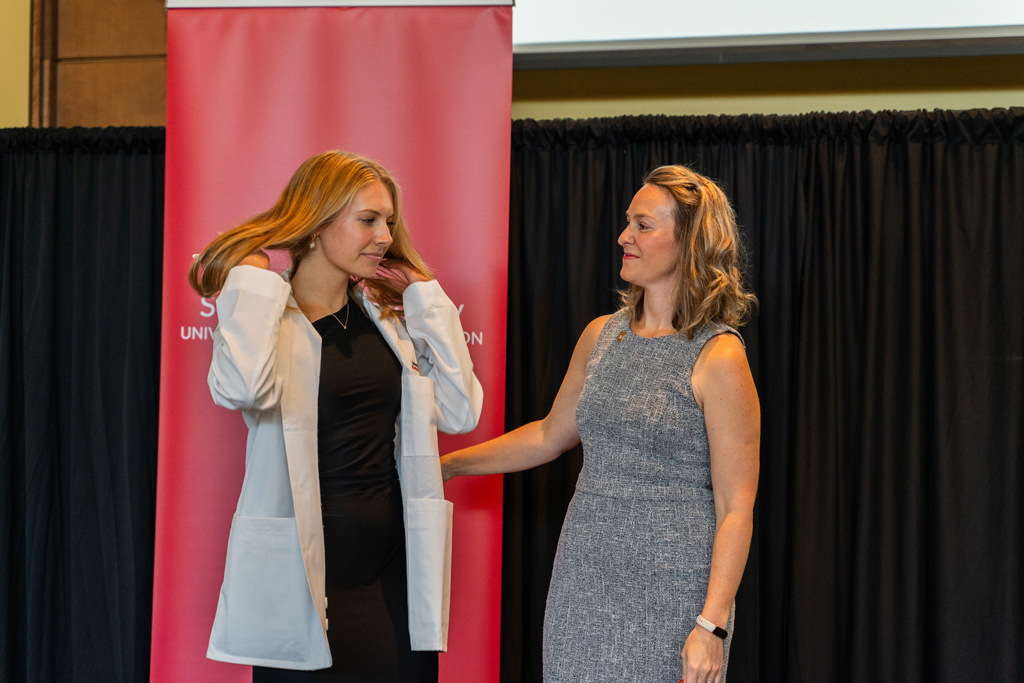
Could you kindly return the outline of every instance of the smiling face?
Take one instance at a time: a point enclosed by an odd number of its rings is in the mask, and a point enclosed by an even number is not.
[[[624,250],[620,275],[626,282],[648,289],[660,287],[674,287],[679,254],[679,244],[675,232],[675,214],[676,202],[669,192],[661,187],[648,184],[641,188],[634,197],[627,211],[627,225],[616,241]]]
[[[382,182],[376,180],[360,190],[346,209],[341,212],[336,219],[325,227],[316,239],[319,255],[347,276],[356,276],[362,278],[371,278],[375,276],[377,268],[392,242],[390,229],[393,224],[394,210],[391,194]]]

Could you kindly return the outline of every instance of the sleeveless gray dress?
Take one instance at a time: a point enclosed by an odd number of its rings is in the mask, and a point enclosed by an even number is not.
[[[706,342],[717,334],[737,332],[725,326],[704,329],[690,341],[680,334],[648,339],[631,333],[627,314],[621,310],[607,321],[589,358],[584,386],[576,410],[576,422],[584,450],[584,463],[560,536],[546,607],[543,638],[544,683],[678,683],[681,675],[681,650],[706,599],[716,521],[712,489],[709,446],[703,415],[694,400],[690,380],[694,362]],[[724,653],[727,665],[733,620],[730,615]]]

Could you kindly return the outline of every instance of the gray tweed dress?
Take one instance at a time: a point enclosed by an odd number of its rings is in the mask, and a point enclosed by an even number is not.
[[[692,341],[680,334],[646,339],[630,332],[628,316],[620,310],[607,321],[589,358],[584,386],[576,410],[576,422],[584,449],[584,464],[559,539],[544,621],[543,663],[545,683],[677,683],[681,676],[681,650],[704,604],[709,578],[716,518],[711,483],[709,446],[703,415],[694,400],[690,382],[694,362],[705,343],[718,333],[737,333],[729,327],[704,328]],[[732,630],[731,615],[724,655],[727,664]]]

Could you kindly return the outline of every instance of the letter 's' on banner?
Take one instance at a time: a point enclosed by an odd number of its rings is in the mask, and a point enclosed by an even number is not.
[[[158,491],[151,669],[152,683],[221,683],[251,680],[250,668],[205,659],[223,573],[228,534],[244,471],[245,429],[241,415],[214,406],[206,382],[216,318],[212,301],[202,299],[188,287],[185,276],[192,259],[213,237],[272,205],[301,161],[328,149],[352,151],[379,161],[395,175],[403,190],[403,209],[414,244],[458,307],[486,398],[479,428],[469,436],[441,438],[441,452],[491,438],[503,431],[512,50],[510,1],[426,3],[406,0],[399,7],[369,0],[361,7],[336,7],[338,2],[305,1],[301,7],[257,0],[173,0],[169,1],[166,205]],[[441,656],[441,681],[498,681],[501,541],[501,479],[493,477],[449,483],[446,494],[455,504],[452,599],[448,653]]]

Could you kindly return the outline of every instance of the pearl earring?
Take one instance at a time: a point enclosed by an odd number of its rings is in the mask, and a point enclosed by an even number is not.
[[[309,249],[312,250],[316,248],[315,239],[315,235],[311,240],[310,244],[309,245]]]

